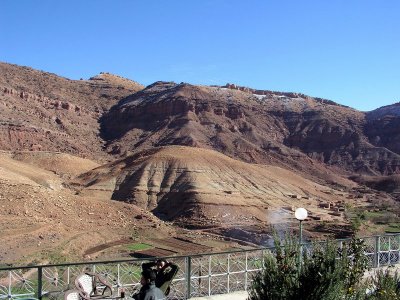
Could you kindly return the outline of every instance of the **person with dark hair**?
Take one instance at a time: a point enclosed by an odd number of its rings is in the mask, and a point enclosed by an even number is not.
[[[169,286],[180,268],[177,265],[164,259],[158,259],[158,260],[142,264],[142,270],[149,269],[155,270],[156,276],[155,283],[156,287],[160,288],[165,295],[168,295],[170,291],[170,287]]]
[[[157,276],[155,271],[150,269],[147,269],[143,270],[141,274],[142,274],[141,280],[140,282],[142,286],[138,294],[133,295],[132,298],[136,300],[162,300],[166,299],[165,295],[164,294],[160,289],[156,287],[155,283],[156,277]]]

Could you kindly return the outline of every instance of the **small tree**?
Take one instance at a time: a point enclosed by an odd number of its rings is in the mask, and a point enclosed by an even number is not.
[[[299,246],[297,241],[287,236],[283,244],[280,243],[279,239],[275,236],[274,242],[276,253],[274,254],[270,253],[265,256],[263,271],[257,274],[254,278],[254,280],[249,292],[250,298],[255,300],[268,299],[284,300],[285,299],[294,299],[298,288],[298,272]]]

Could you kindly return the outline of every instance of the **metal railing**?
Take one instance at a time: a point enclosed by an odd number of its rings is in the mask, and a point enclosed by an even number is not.
[[[29,296],[41,299],[62,299],[65,291],[75,288],[74,280],[80,274],[87,271],[99,273],[114,287],[114,293],[118,293],[121,288],[125,289],[127,294],[132,293],[139,287],[142,259],[125,260],[46,265],[0,268],[0,299],[16,299]],[[274,252],[274,248],[262,248],[256,249],[182,256],[166,257],[179,266],[179,271],[172,283],[168,299],[182,299],[228,293],[247,290],[251,284],[253,275],[262,269],[265,252]],[[369,258],[369,266],[373,268],[400,263],[400,234],[390,234],[381,236],[363,237],[366,247],[365,255]],[[312,251],[312,247],[318,247],[319,243],[303,244],[305,251]],[[350,240],[337,240],[340,247]]]

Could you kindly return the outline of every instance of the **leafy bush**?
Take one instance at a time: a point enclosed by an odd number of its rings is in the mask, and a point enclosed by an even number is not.
[[[276,255],[268,254],[265,257],[263,271],[257,274],[254,279],[253,284],[249,291],[250,299],[295,299],[298,288],[298,274],[299,246],[297,242],[290,238],[286,238],[284,243],[282,246],[279,242],[276,237],[275,242]]]
[[[363,241],[354,239],[339,250],[335,242],[327,242],[322,248],[315,244],[312,253],[309,254],[305,251],[301,251],[297,241],[290,237],[286,237],[282,244],[278,239],[275,239],[276,254],[270,254],[266,256],[263,270],[256,275],[249,291],[249,299],[254,300],[291,300],[297,299],[312,300],[322,299],[326,300],[347,299],[364,299],[365,294],[364,290],[360,288],[360,283],[364,273],[367,268],[367,259],[364,254],[365,247]]]
[[[368,289],[370,292],[366,299],[371,300],[388,300],[386,299],[395,300],[400,300],[400,289],[399,285],[400,277],[396,271],[393,275],[388,269],[384,271],[379,270],[374,277],[371,278],[368,282]]]

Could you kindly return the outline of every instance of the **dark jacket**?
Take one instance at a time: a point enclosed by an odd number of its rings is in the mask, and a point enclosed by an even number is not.
[[[143,286],[140,290],[138,294],[131,296],[136,300],[162,300],[166,299],[166,297],[162,291],[158,288],[155,285],[155,283],[151,283],[151,284]]]
[[[157,287],[161,287],[166,281],[168,281],[172,280],[175,276],[178,270],[179,269],[177,265],[172,263],[167,263],[162,269],[157,272],[156,281],[155,279],[155,284]]]
[[[169,262],[160,270],[156,270],[156,263],[154,262],[148,262],[150,263],[146,263],[142,264],[142,270],[149,269],[155,269],[157,272],[155,283],[156,287],[160,288],[163,287],[162,290],[165,294],[166,295],[170,294],[169,293],[169,286],[163,286],[167,281],[171,281],[175,276],[179,269],[179,268],[176,264]]]

